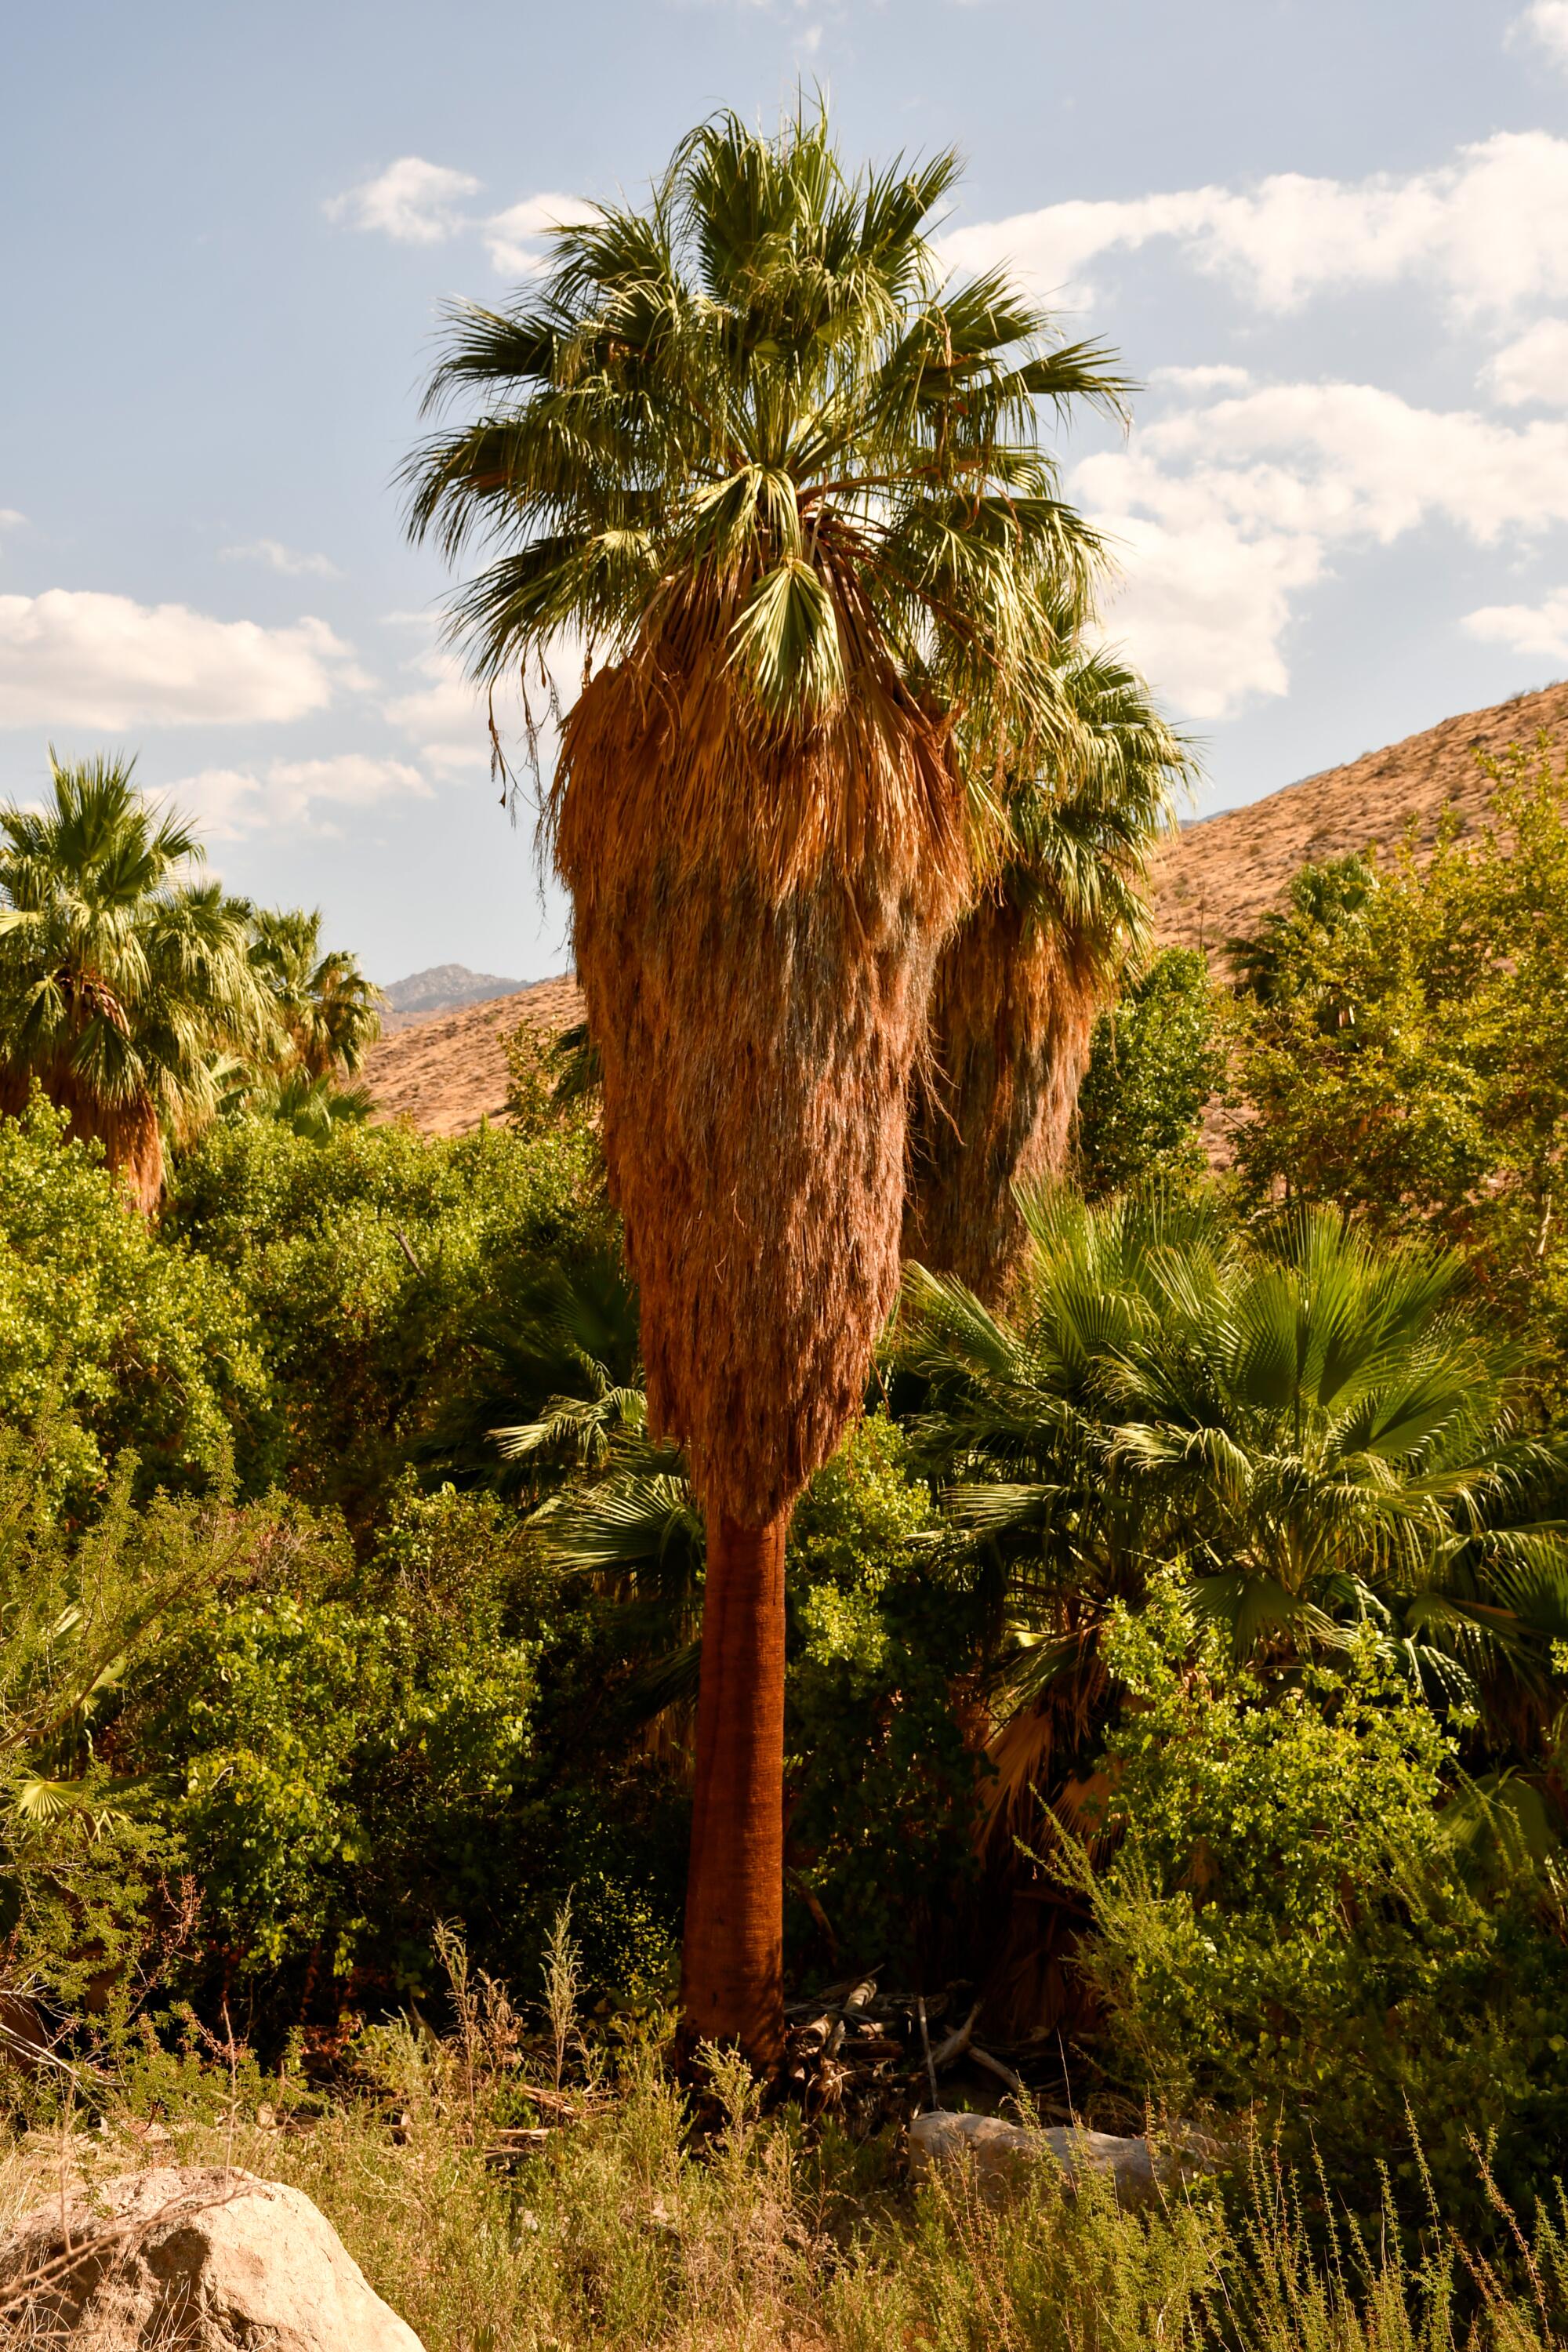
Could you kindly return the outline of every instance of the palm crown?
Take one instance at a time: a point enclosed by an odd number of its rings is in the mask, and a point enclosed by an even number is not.
[[[293,1063],[314,1083],[337,1074],[356,1075],[381,1026],[378,992],[365,977],[353,953],[321,949],[320,910],[258,909],[252,916],[251,961],[272,997]]]
[[[0,1090],[5,1108],[18,1108],[35,1077],[69,1116],[74,1132],[100,1141],[110,1163],[127,1173],[143,1206],[152,1206],[162,1185],[163,1138],[184,1139],[217,1112],[221,1090],[220,1055],[257,1051],[269,1034],[268,1007],[250,966],[245,910],[226,898],[219,884],[181,877],[203,856],[197,837],[181,818],[153,810],[134,787],[130,761],[106,759],[66,768],[51,757],[52,802],[40,812],[13,805],[0,812]]]
[[[980,755],[1010,729],[1047,734],[1064,721],[1054,669],[1061,610],[1082,604],[1098,554],[1094,535],[1059,498],[1056,468],[1038,443],[1037,403],[1116,402],[1123,385],[1098,345],[1045,346],[1046,319],[997,274],[940,290],[928,226],[957,176],[953,156],[847,177],[818,119],[769,142],[727,115],[696,131],[678,153],[646,214],[607,206],[557,234],[557,265],[534,302],[504,315],[466,306],[430,388],[432,404],[468,391],[501,401],[462,432],[429,441],[411,460],[412,524],[455,557],[478,532],[506,548],[459,595],[454,615],[483,677],[567,635],[614,658],[657,635],[711,635],[762,721],[807,727],[835,720],[858,683],[900,684],[943,711],[960,711]]]

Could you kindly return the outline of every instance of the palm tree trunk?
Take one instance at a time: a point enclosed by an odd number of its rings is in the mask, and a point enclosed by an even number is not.
[[[689,2056],[697,2041],[733,2043],[764,2074],[776,2069],[783,2048],[783,1798],[785,1510],[760,1528],[742,1527],[718,1512],[710,1536],[698,1714],[693,1816],[683,1951],[682,2036]]]

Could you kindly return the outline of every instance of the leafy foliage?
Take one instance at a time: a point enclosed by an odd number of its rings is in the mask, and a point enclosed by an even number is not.
[[[137,1453],[139,1486],[200,1487],[220,1479],[231,1464],[252,1485],[269,1475],[279,1437],[258,1321],[235,1282],[199,1255],[160,1239],[127,1210],[122,1191],[91,1148],[66,1138],[66,1116],[37,1097],[22,1118],[0,1118],[0,1416],[13,1427],[28,1427],[52,1405],[44,1475],[52,1491],[78,1505],[106,1479],[113,1458],[127,1446]]]
[[[1338,1200],[1385,1231],[1436,1230],[1468,1253],[1498,1302],[1561,1346],[1568,1277],[1564,1248],[1563,1141],[1568,1124],[1568,828],[1563,773],[1544,744],[1501,763],[1492,816],[1473,839],[1447,829],[1424,863],[1409,843],[1389,861],[1303,870],[1286,914],[1243,950],[1242,971],[1255,1002],[1240,1034],[1233,1087],[1242,1115],[1235,1129],[1237,1166],[1249,1196]]]
[[[1078,1096],[1074,1171],[1086,1194],[1094,1199],[1137,1183],[1194,1184],[1206,1172],[1199,1130],[1204,1108],[1220,1086],[1226,1065],[1222,1003],[1200,950],[1172,948],[1161,951],[1117,1005],[1100,1013],[1095,1024],[1088,1066]]]
[[[1281,1686],[1230,1664],[1224,1648],[1163,1588],[1145,1618],[1120,1617],[1111,1649],[1112,1667],[1133,1697],[1113,1737],[1096,1832],[1120,1840],[1103,1874],[1079,1859],[1099,1932],[1084,1961],[1107,2004],[1112,2039],[1133,2085],[1190,2115],[1195,2099],[1246,2112],[1260,2104],[1289,2161],[1321,2166],[1337,2196],[1374,2206],[1379,2162],[1391,2161],[1409,2206],[1419,2205],[1424,2161],[1450,2208],[1477,2207],[1474,2145],[1491,2143],[1505,2193],[1521,2200],[1547,2191],[1568,2116],[1568,1923],[1559,1889],[1503,1839],[1489,1843],[1490,1871],[1479,1868],[1455,1826],[1455,1747],[1429,1713],[1380,1669],[1370,1643]]]

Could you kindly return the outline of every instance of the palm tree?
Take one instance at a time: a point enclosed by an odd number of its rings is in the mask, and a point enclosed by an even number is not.
[[[321,942],[321,911],[297,909],[257,909],[252,915],[251,961],[275,1001],[279,1026],[287,1044],[287,1059],[312,1083],[340,1075],[354,1076],[381,1029],[380,993],[364,976],[355,957],[344,950],[323,951]]]
[[[150,804],[132,783],[133,762],[115,758],[63,767],[50,752],[52,801],[41,813],[10,803],[0,816],[0,1112],[18,1113],[35,1082],[67,1113],[71,1134],[100,1143],[110,1165],[124,1176],[140,1208],[151,1213],[163,1189],[165,1145],[192,1138],[219,1109],[224,1056],[263,1050],[270,1032],[269,1008],[248,960],[246,913],[214,883],[180,879],[181,869],[200,864],[204,851],[188,824]]]
[[[1568,1633],[1568,1546],[1538,1501],[1561,1474],[1557,1451],[1519,1432],[1514,1352],[1466,1312],[1459,1256],[1415,1244],[1374,1243],[1331,1207],[1293,1213],[1258,1239],[1239,1239],[1209,1206],[1122,1199],[1100,1206],[1047,1192],[1026,1203],[1034,1245],[1016,1327],[999,1320],[958,1283],[910,1269],[901,1345],[928,1391],[921,1433],[931,1459],[948,1475],[954,1517],[976,1538],[999,1547],[1012,1571],[1017,1643],[1005,1675],[1000,1795],[1016,1801],[1037,1776],[1063,1717],[1082,1714],[1084,1676],[1098,1676],[1098,1633],[1112,1600],[1137,1601],[1155,1563],[1180,1562],[1198,1609],[1226,1624],[1238,1654],[1287,1662],[1372,1626],[1389,1662],[1438,1699],[1486,1700],[1491,1685],[1545,1680],[1552,1643]]]
[[[1001,863],[940,954],[931,1014],[931,1076],[919,1085],[911,1109],[910,1174],[903,1242],[905,1256],[956,1276],[993,1303],[1004,1294],[1027,1241],[1015,1188],[1061,1171],[1096,1014],[1149,936],[1144,876],[1154,840],[1170,822],[1173,787],[1188,767],[1187,750],[1154,709],[1143,681],[1112,656],[1078,649],[1062,665],[1062,693],[1079,720],[1076,735],[1052,773],[1028,776],[1009,793]]]
[[[1043,762],[1072,729],[1056,676],[1054,613],[1081,605],[1099,552],[1039,446],[1039,402],[1116,401],[1121,384],[1097,347],[1047,348],[1044,317],[999,275],[942,288],[927,226],[956,181],[954,158],[847,174],[821,118],[803,114],[769,138],[722,114],[684,141],[644,212],[606,205],[557,235],[553,271],[511,311],[458,310],[429,398],[477,394],[482,415],[413,457],[411,529],[457,558],[477,535],[496,551],[454,606],[478,677],[491,682],[563,641],[586,648],[584,688],[566,718],[545,816],[557,867],[574,895],[575,956],[603,1076],[603,1144],[639,1290],[651,1424],[684,1443],[707,1520],[709,1553],[682,1993],[685,2034],[733,2041],[767,2066],[781,2049],[784,1537],[792,1504],[860,1405],[873,1343],[897,1291],[909,1071],[922,1037],[934,961],[970,887],[972,835],[1005,757]],[[967,787],[953,740],[960,717],[969,755]]]

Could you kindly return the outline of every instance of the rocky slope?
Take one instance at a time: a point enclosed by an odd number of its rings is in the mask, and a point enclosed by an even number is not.
[[[1229,937],[1247,930],[1279,898],[1302,860],[1329,858],[1377,843],[1392,847],[1413,824],[1419,842],[1430,844],[1444,809],[1453,806],[1468,830],[1487,806],[1491,786],[1478,766],[1477,752],[1501,753],[1512,742],[1529,744],[1542,729],[1568,747],[1568,680],[1486,709],[1468,713],[1240,807],[1187,826],[1161,853],[1154,877],[1156,933],[1161,944],[1199,945],[1218,956]],[[582,1018],[582,999],[574,980],[564,976],[426,1018],[386,1036],[371,1055],[366,1075],[384,1118],[405,1117],[431,1133],[460,1134],[501,1113],[507,1088],[502,1035],[524,1018],[558,1029]]]

